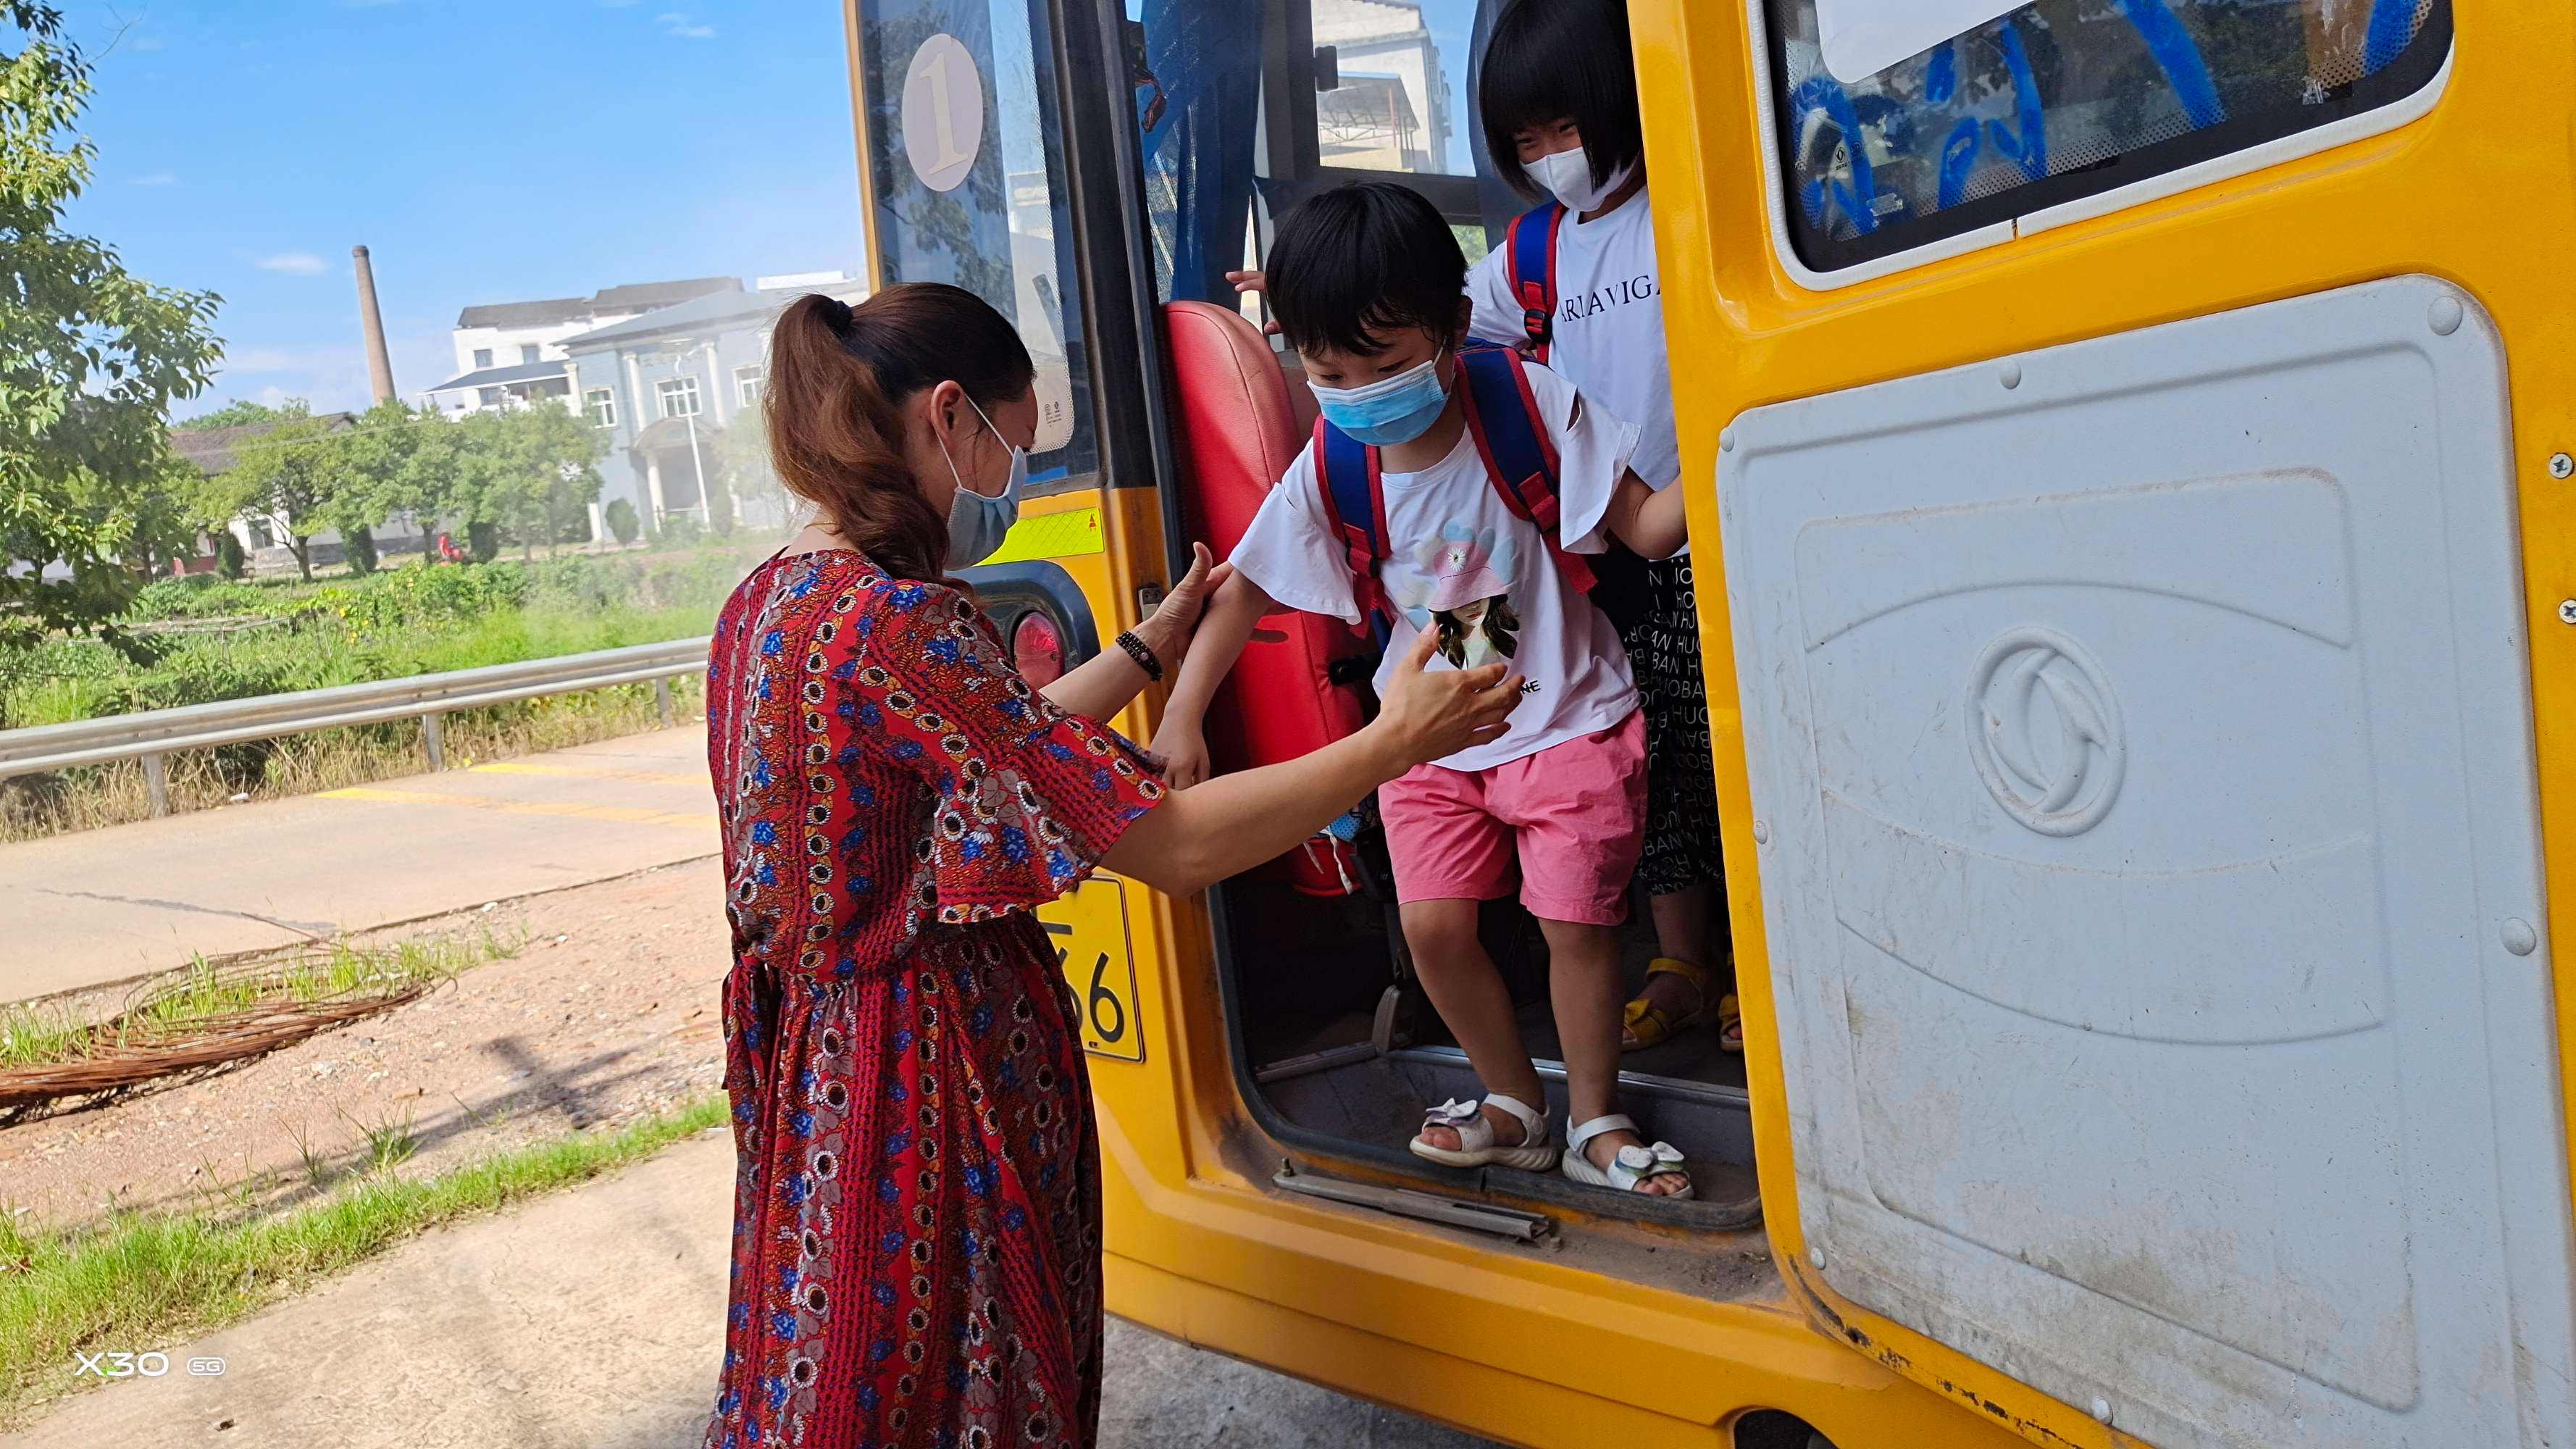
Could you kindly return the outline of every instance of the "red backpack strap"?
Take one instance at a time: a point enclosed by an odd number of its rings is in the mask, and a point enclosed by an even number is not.
[[[1547,362],[1557,301],[1556,239],[1566,208],[1551,201],[1511,221],[1505,241],[1505,276],[1511,291],[1523,308],[1524,337],[1523,348],[1535,361]]]
[[[1396,612],[1379,574],[1389,551],[1379,450],[1360,444],[1319,417],[1315,429],[1312,458],[1324,517],[1343,550],[1355,600],[1363,617],[1362,629],[1376,633],[1382,645],[1392,627]]]
[[[1511,349],[1465,348],[1459,357],[1465,418],[1491,482],[1509,510],[1537,527],[1564,581],[1578,593],[1588,593],[1596,582],[1590,564],[1580,555],[1564,550],[1561,539],[1561,504],[1558,494],[1559,456],[1519,354]]]

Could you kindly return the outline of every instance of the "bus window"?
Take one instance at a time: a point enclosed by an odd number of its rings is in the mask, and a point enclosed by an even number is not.
[[[2040,0],[1868,76],[1837,76],[1827,65],[1819,28],[1853,28],[1888,0],[1765,0],[1788,234],[1800,261],[1820,273],[1855,266],[2359,117],[2417,94],[2437,76],[2451,48],[2449,0],[2131,0]]]
[[[1030,462],[1032,486],[1077,486],[1099,468],[1073,252],[1051,45],[1043,44],[1045,0],[859,0],[860,65],[868,104],[866,193],[872,202],[877,284],[937,280],[973,291],[1014,319],[1037,364],[1040,427]]]
[[[1233,294],[1224,272],[1257,265],[1267,246],[1267,222],[1315,189],[1366,179],[1393,180],[1422,192],[1448,217],[1470,262],[1482,257],[1505,223],[1528,207],[1489,173],[1473,102],[1475,48],[1502,7],[1498,0],[1273,0],[1217,7],[1194,0],[1126,0],[1126,83],[1134,95],[1159,300],[1228,300]]]
[[[1337,168],[1459,176],[1474,176],[1478,139],[1472,134],[1464,101],[1470,35],[1477,7],[1473,0],[1423,0],[1419,3],[1390,3],[1386,0],[1311,0],[1312,39],[1318,53],[1316,124],[1321,164]]]

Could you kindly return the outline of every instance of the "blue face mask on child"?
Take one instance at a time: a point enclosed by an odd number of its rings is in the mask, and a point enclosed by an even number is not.
[[[1345,390],[1312,385],[1311,391],[1325,420],[1357,442],[1374,447],[1396,446],[1413,441],[1431,429],[1448,405],[1448,392],[1438,368],[1447,349],[1417,366],[1372,384]]]

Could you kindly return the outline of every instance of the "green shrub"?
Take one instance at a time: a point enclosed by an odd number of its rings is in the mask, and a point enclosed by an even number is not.
[[[489,564],[497,557],[501,542],[498,526],[488,522],[472,522],[467,525],[468,543],[467,553],[473,562]]]
[[[607,527],[621,546],[632,545],[640,533],[641,525],[637,512],[630,500],[620,497],[610,501],[603,511]]]
[[[374,573],[379,565],[378,553],[370,530],[362,527],[351,530],[344,535],[344,551],[346,561],[353,575],[362,576]]]
[[[246,559],[243,547],[237,536],[226,530],[216,536],[217,567],[221,577],[228,580],[241,580],[246,572]]]

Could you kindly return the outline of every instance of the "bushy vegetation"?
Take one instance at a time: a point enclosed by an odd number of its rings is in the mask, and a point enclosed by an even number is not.
[[[15,728],[502,663],[681,638],[704,632],[746,563],[734,550],[701,549],[684,552],[584,555],[463,567],[403,567],[312,584],[227,581],[205,576],[157,581],[140,591],[120,622],[148,644],[141,662],[83,636],[57,637],[13,665],[0,664],[0,727]],[[175,624],[226,626],[198,633],[167,629]]]
[[[751,559],[745,547],[700,547],[440,567],[405,566],[320,582],[224,580],[210,576],[160,580],[141,589],[118,622],[125,649],[86,635],[57,636],[33,650],[0,649],[0,728],[19,728],[659,642],[702,634]],[[169,760],[170,793],[178,809],[220,804],[232,796],[293,794],[417,771],[423,766],[416,724],[400,721],[226,747]],[[448,716],[450,763],[573,744],[655,726],[651,688],[639,685],[489,707]],[[147,800],[137,768],[127,763],[0,781],[0,841],[141,818]],[[695,706],[694,681],[675,681],[681,709]]]

